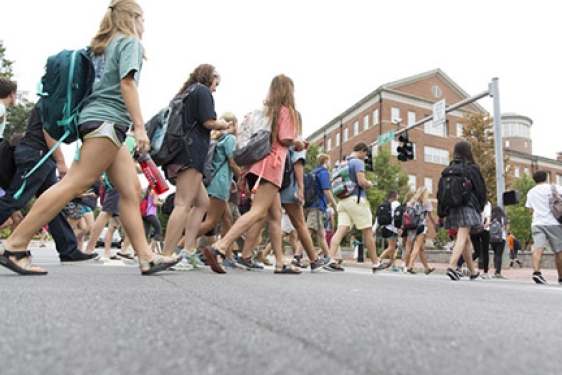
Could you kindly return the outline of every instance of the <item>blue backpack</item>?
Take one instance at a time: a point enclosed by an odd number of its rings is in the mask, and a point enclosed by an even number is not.
[[[57,142],[29,172],[23,176],[23,183],[20,189],[14,194],[14,198],[18,199],[25,189],[26,179],[34,173],[51,155],[63,142],[68,144],[74,142],[78,139],[78,115],[85,101],[92,91],[95,75],[95,69],[90,54],[90,48],[75,50],[64,50],[48,58],[45,68],[45,72],[38,86],[37,94],[41,97],[37,104],[40,111],[44,130]],[[78,160],[78,145],[77,143],[75,159]]]

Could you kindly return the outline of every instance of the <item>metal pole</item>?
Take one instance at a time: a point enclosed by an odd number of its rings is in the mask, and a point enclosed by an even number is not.
[[[497,205],[501,207],[505,210],[505,206],[503,200],[503,193],[505,190],[505,178],[503,154],[502,130],[500,104],[499,91],[498,78],[493,78],[489,86],[490,95],[493,99],[493,119],[494,133],[495,147],[496,169]]]

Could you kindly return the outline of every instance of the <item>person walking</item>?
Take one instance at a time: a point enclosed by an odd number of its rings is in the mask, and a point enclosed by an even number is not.
[[[562,226],[554,216],[550,207],[550,202],[555,193],[562,196],[562,186],[555,184],[550,185],[547,181],[549,174],[545,171],[536,171],[533,176],[536,186],[528,191],[526,205],[532,215],[532,220],[531,227],[533,242],[532,264],[533,270],[532,279],[538,284],[546,284],[547,282],[541,272],[541,264],[543,252],[548,245],[554,254],[556,267],[558,274],[558,281],[562,286]]]
[[[300,123],[295,106],[294,93],[294,82],[288,77],[282,74],[274,77],[271,82],[265,104],[265,112],[271,126],[271,151],[265,158],[250,166],[245,173],[245,178],[255,192],[253,201],[250,210],[239,218],[226,235],[213,245],[205,248],[205,255],[213,271],[219,273],[226,273],[220,265],[218,257],[224,258],[227,250],[243,233],[247,233],[246,244],[256,242],[256,235],[259,235],[260,230],[252,231],[254,237],[251,237],[249,230],[254,224],[267,218],[268,226],[268,232],[275,256],[276,262],[274,274],[299,274],[301,270],[286,264],[282,250],[281,217],[281,204],[279,192],[282,182],[288,148],[293,145],[297,151],[304,150],[304,142],[296,138],[299,131]]]
[[[522,247],[521,243],[518,238],[517,238],[510,232],[508,232],[507,238],[510,254],[510,268],[514,268],[513,267],[516,262],[521,269],[523,266],[522,262],[518,259],[518,253],[521,249]]]
[[[381,261],[388,257],[391,262],[388,263],[389,267],[395,267],[396,247],[398,236],[398,228],[395,227],[394,222],[394,217],[396,210],[400,205],[398,192],[395,190],[391,190],[387,192],[386,200],[390,205],[390,212],[389,212],[391,223],[381,226],[381,237],[386,241],[387,245],[383,252],[381,254],[379,258]],[[373,234],[375,234],[379,225],[378,218],[376,218],[373,227]]]
[[[494,266],[495,270],[494,277],[495,278],[499,279],[504,277],[501,275],[502,263],[502,259],[507,237],[507,232],[508,220],[506,215],[502,208],[496,205],[491,211],[490,232],[495,225],[496,221],[499,229],[499,236],[494,234],[493,239],[490,235],[490,244],[492,248],[494,256]]]
[[[158,213],[158,208],[162,205],[157,196],[149,183],[145,190],[146,207],[146,212],[142,215],[145,237],[150,238],[150,243],[151,251],[157,254],[161,253],[161,247],[160,243],[161,239],[162,229],[157,213]]]
[[[86,101],[78,119],[79,136],[82,140],[79,160],[75,161],[64,178],[39,197],[28,214],[4,245],[4,251],[0,259],[0,264],[19,274],[28,275],[46,275],[47,271],[32,264],[28,244],[40,228],[54,218],[70,200],[88,189],[101,174],[105,171],[117,190],[122,194],[120,205],[122,223],[134,249],[138,254],[141,275],[149,275],[167,268],[178,262],[179,258],[154,255],[150,250],[144,234],[139,206],[141,188],[133,160],[127,147],[122,147],[128,130],[132,126],[139,154],[144,155],[149,151],[150,146],[140,108],[137,87],[144,54],[141,42],[144,31],[143,11],[135,0],[112,0],[100,24],[99,30],[90,43],[95,71],[95,80],[92,92]]]
[[[163,166],[167,178],[176,183],[176,192],[174,200],[174,207],[167,224],[163,250],[163,254],[167,256],[173,255],[178,244],[183,235],[183,248],[190,252],[196,249],[196,239],[204,216],[209,206],[209,198],[203,182],[204,165],[210,146],[210,136],[212,130],[227,130],[231,125],[223,119],[217,119],[213,95],[220,83],[221,77],[213,65],[207,64],[201,64],[195,68],[178,92],[177,97],[191,91],[183,103],[183,126],[188,135],[185,141],[189,146],[180,151],[169,164]]]
[[[476,233],[471,233],[470,237],[473,248],[472,260],[474,261],[478,258],[478,268],[483,272],[482,277],[484,279],[489,279],[491,278],[488,273],[489,267],[489,253],[490,241],[489,228],[491,217],[492,207],[491,209],[491,204],[488,200],[481,214],[481,219],[483,230],[479,231]],[[464,258],[462,263],[464,263]]]
[[[485,184],[479,168],[474,159],[471,144],[465,141],[460,141],[455,144],[453,155],[453,162],[457,162],[466,164],[467,175],[472,184],[472,188],[469,193],[469,198],[466,205],[459,207],[451,208],[445,220],[445,229],[457,229],[457,237],[446,273],[453,281],[460,280],[461,275],[455,270],[458,260],[462,254],[469,270],[471,280],[475,279],[481,274],[475,269],[472,257],[470,239],[470,232],[472,228],[482,228],[481,214],[487,201]]]
[[[341,199],[337,205],[337,216],[338,226],[331,243],[330,252],[331,264],[325,269],[333,271],[344,271],[337,261],[337,253],[342,240],[351,230],[354,226],[362,232],[363,242],[367,250],[372,262],[372,272],[375,272],[385,267],[378,260],[375,246],[372,235],[372,229],[373,221],[371,209],[366,197],[365,190],[372,188],[373,184],[365,178],[365,166],[364,162],[370,150],[368,145],[364,142],[359,142],[354,145],[353,150],[350,156],[346,158],[346,162],[349,163],[350,177],[355,186],[352,193],[348,197]]]

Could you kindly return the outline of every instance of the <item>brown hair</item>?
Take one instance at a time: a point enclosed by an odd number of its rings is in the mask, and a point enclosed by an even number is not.
[[[208,87],[212,85],[215,76],[219,76],[214,66],[209,64],[201,64],[192,72],[186,82],[182,86],[177,95],[183,94],[188,87],[196,83],[200,83]]]
[[[287,107],[296,126],[297,134],[300,134],[301,125],[299,116],[295,108],[294,89],[294,83],[290,78],[282,74],[274,77],[270,85],[267,102],[267,115],[271,122],[272,144],[277,140],[277,129],[279,116],[282,106]]]
[[[367,152],[369,151],[369,147],[367,144],[367,143],[361,141],[361,142],[356,143],[353,148],[353,152],[365,151]]]
[[[0,77],[0,98],[4,99],[14,92],[17,92],[17,84],[16,82],[9,79],[8,78]]]
[[[95,55],[101,55],[105,50],[112,39],[117,33],[121,33],[127,36],[133,36],[140,40],[134,21],[135,17],[142,17],[143,13],[142,9],[138,3],[134,0],[112,0],[100,24],[98,32],[91,41],[91,47]]]

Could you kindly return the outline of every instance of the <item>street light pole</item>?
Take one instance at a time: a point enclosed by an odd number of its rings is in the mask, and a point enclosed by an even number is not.
[[[497,205],[505,209],[505,205],[503,201],[503,193],[505,190],[505,172],[503,156],[503,145],[502,132],[501,117],[499,91],[498,77],[492,79],[492,81],[489,85],[489,89],[490,95],[493,99],[493,118],[494,134],[495,148],[496,170],[496,181],[497,201]]]

